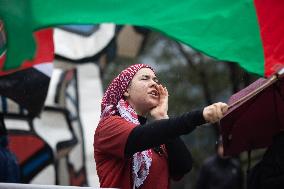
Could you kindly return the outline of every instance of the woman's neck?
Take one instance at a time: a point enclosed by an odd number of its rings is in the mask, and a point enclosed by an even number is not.
[[[148,113],[148,112],[138,109],[135,105],[128,101],[128,102],[130,105],[135,111],[137,115],[141,116],[146,118]]]

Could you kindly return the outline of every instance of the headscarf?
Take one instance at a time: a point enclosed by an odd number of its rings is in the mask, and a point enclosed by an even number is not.
[[[125,93],[130,82],[133,78],[136,73],[142,68],[149,68],[153,70],[150,66],[143,64],[136,64],[127,68],[120,73],[111,83],[108,87],[103,97],[101,105],[101,118],[112,115],[119,115],[126,120],[130,122],[135,124],[136,126],[140,124],[138,120],[138,115],[128,102],[123,99],[123,94]],[[133,188],[137,188],[141,186],[146,179],[152,162],[152,154],[151,150],[146,150],[144,151],[135,153],[133,156],[132,165]]]

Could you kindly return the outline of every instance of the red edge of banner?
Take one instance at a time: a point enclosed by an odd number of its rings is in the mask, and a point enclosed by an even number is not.
[[[254,3],[258,19],[263,47],[264,55],[265,59],[264,68],[264,76],[268,77],[278,71],[284,67],[284,27],[283,23],[284,13],[284,0],[273,0],[275,1],[267,0],[254,0]]]

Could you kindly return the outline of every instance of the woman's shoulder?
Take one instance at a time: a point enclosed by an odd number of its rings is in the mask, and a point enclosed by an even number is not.
[[[95,143],[97,143],[106,140],[115,140],[113,141],[122,140],[123,138],[127,138],[130,132],[134,129],[135,125],[134,124],[127,121],[123,118],[119,116],[108,116],[100,120],[99,124],[95,131]]]
[[[111,116],[107,116],[103,118],[99,121],[98,127],[102,125],[107,125],[111,123],[120,122],[125,120],[120,116],[116,115],[109,115]]]
[[[101,119],[99,122],[98,126],[96,130],[114,129],[116,129],[121,126],[125,127],[128,126],[132,127],[135,126],[134,124],[127,121],[123,118],[121,116],[115,115],[111,115],[113,116],[107,116]]]

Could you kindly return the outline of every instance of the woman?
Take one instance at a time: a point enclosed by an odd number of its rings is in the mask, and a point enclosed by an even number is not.
[[[94,155],[101,187],[111,187],[127,189],[134,188],[155,188],[164,189],[169,188],[170,178],[179,179],[185,174],[191,170],[192,162],[191,155],[179,137],[180,135],[187,134],[194,130],[196,126],[203,124],[207,122],[213,123],[221,119],[227,109],[227,105],[223,103],[217,103],[198,111],[189,112],[177,117],[169,118],[167,114],[168,108],[168,90],[158,83],[158,80],[153,70],[150,66],[143,64],[135,64],[124,70],[112,81],[104,95],[101,106],[102,110],[101,119],[95,133],[94,140]],[[146,124],[146,116],[149,116],[154,120]]]

